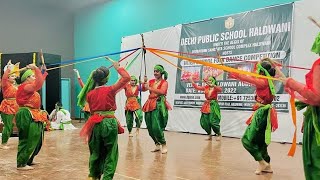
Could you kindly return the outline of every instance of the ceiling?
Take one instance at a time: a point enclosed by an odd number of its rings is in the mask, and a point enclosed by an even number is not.
[[[101,4],[112,0],[27,0],[31,3],[37,3],[37,4],[45,6],[59,9],[67,11],[74,12],[83,8],[89,7],[94,5]]]

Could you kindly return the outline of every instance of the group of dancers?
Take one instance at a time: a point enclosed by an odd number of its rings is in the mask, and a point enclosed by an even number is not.
[[[78,105],[82,107],[88,119],[81,130],[80,134],[88,143],[90,152],[89,163],[89,179],[112,179],[116,170],[118,159],[118,135],[125,131],[115,116],[116,106],[116,94],[123,89],[127,98],[125,108],[125,115],[129,134],[131,138],[134,118],[139,130],[143,117],[143,113],[148,132],[155,144],[155,148],[151,152],[160,152],[165,155],[168,151],[164,133],[168,120],[168,110],[172,110],[166,99],[168,87],[168,75],[163,66],[159,64],[154,66],[154,78],[150,80],[146,77],[139,83],[136,77],[131,75],[117,62],[113,61],[113,66],[121,77],[114,85],[107,85],[110,75],[109,69],[103,66],[93,71],[88,78],[86,84],[83,83],[77,70],[78,79],[82,88],[78,98]],[[228,77],[252,84],[256,89],[254,111],[252,115],[247,121],[248,126],[241,140],[244,147],[258,163],[258,167],[254,174],[273,173],[270,163],[270,158],[267,148],[271,141],[271,132],[278,128],[276,111],[272,105],[275,94],[275,88],[271,77],[278,76],[285,86],[285,90],[298,99],[297,106],[299,110],[307,107],[304,117],[303,136],[303,161],[306,180],[320,179],[320,86],[320,82],[317,78],[320,74],[320,59],[315,61],[310,72],[306,76],[306,84],[301,84],[292,78],[288,78],[283,75],[275,62],[268,58],[264,58],[257,63],[255,72],[268,78],[259,78],[230,72]],[[38,91],[42,86],[47,76],[46,67],[37,68],[34,64],[29,64],[21,74],[21,84],[17,87],[14,80],[19,74],[14,65],[8,66],[2,78],[2,90],[4,98],[0,106],[1,114],[5,127],[2,133],[2,149],[6,149],[6,144],[12,132],[14,118],[19,131],[19,139],[17,159],[17,169],[22,170],[31,170],[36,163],[33,159],[39,153],[42,144],[44,123],[48,122],[47,115],[41,109],[41,99]],[[209,140],[212,139],[212,130],[217,136],[216,140],[221,141],[220,122],[221,118],[220,109],[217,99],[217,94],[223,90],[219,87],[215,77],[210,77],[205,80],[206,86],[198,86],[190,76],[189,80],[195,89],[203,91],[206,99],[201,109],[200,126],[209,134]],[[149,97],[142,107],[140,107],[139,91],[149,91]],[[320,53],[320,45],[318,44],[313,52]]]

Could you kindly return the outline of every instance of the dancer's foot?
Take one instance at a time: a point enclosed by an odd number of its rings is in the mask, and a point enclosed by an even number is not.
[[[129,136],[129,137],[133,137],[133,135],[130,131]]]
[[[219,134],[216,138],[216,141],[221,141],[222,136],[220,135]]]
[[[166,154],[168,151],[166,144],[163,144],[162,147],[161,153],[164,154]]]
[[[5,144],[1,144],[0,146],[0,150],[1,149],[7,150],[11,148]]]
[[[211,141],[212,139],[212,135],[208,135],[208,136],[209,137],[204,140]]]
[[[266,161],[262,160],[260,162],[259,160],[259,165],[256,171],[255,172],[256,175],[261,175],[264,169],[265,170],[269,165]]]
[[[263,170],[262,171],[262,172],[269,173],[273,173],[273,171],[270,164],[268,164],[268,166]]]
[[[140,128],[137,128],[135,133],[137,134],[135,135],[139,135],[139,132]]]
[[[30,166],[27,165],[23,167],[17,167],[17,170],[28,171],[29,170],[33,170],[34,168]]]
[[[161,150],[161,149],[160,145],[156,145],[156,148],[150,152],[157,152]]]
[[[39,162],[34,161],[29,165],[31,166],[35,165],[39,165],[41,163]]]

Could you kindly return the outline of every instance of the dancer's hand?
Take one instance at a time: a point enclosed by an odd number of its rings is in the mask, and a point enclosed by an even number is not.
[[[150,84],[146,83],[145,82],[144,87],[147,91],[148,90],[150,89],[149,85]]]
[[[284,77],[280,77],[279,79],[285,86],[289,78]]]
[[[76,74],[79,79],[80,77],[80,75],[78,70],[77,69],[73,69]]]
[[[147,76],[144,76],[144,81],[145,83],[149,81],[148,80]]]
[[[189,82],[193,83],[194,82],[193,79],[193,75],[190,75],[189,78]]]
[[[40,68],[41,72],[43,72],[47,71],[46,65],[44,64],[40,66],[42,67]]]
[[[29,69],[30,69],[34,70],[38,67],[33,64],[28,64],[30,65],[25,66]]]
[[[114,68],[117,70],[121,67],[120,66],[119,62],[115,61],[112,63]]]

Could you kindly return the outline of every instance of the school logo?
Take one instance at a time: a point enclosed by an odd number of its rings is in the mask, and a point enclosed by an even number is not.
[[[231,17],[229,17],[229,19],[228,17],[226,21],[225,19],[225,28],[230,29],[234,27],[234,19]]]

